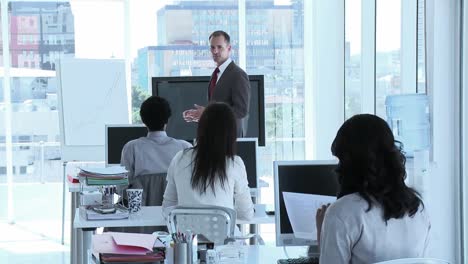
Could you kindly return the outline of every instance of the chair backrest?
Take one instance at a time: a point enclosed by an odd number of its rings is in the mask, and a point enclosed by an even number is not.
[[[375,263],[373,264],[450,264],[450,262],[444,260],[432,258],[400,258],[402,259],[398,259],[386,261]]]
[[[162,206],[163,197],[167,183],[166,180],[167,173],[156,173],[154,174],[149,174],[139,175],[135,177],[130,184],[129,188],[139,189],[143,189],[142,206]]]
[[[167,221],[167,226],[170,233],[183,232],[189,230],[196,234],[201,234],[216,245],[223,245],[227,239],[234,236],[236,213],[234,209],[218,206],[207,206],[201,205],[199,206],[176,206],[166,209],[169,211]]]
[[[134,177],[128,188],[143,189],[142,200],[142,206],[161,206],[165,189],[167,183],[166,178],[167,173],[157,173],[153,174],[138,175]],[[156,226],[144,226],[142,227],[119,227],[105,228],[104,231],[107,232],[122,232],[139,233],[143,233],[150,234],[156,231],[167,231],[166,227]],[[124,203],[127,207],[127,196],[125,191],[121,194],[123,195]]]

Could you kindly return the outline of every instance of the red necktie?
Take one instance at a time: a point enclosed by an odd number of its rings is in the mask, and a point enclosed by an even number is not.
[[[209,86],[209,99],[211,99],[214,91],[214,89],[216,85],[217,80],[219,71],[220,71],[218,67],[214,70],[214,71],[211,78]]]

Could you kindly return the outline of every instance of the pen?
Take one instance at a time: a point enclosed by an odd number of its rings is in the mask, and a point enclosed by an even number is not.
[[[165,241],[162,241],[158,236],[157,239],[164,245],[165,245]]]

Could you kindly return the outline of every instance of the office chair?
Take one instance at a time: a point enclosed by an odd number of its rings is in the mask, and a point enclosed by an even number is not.
[[[167,220],[167,226],[170,233],[184,232],[190,230],[195,234],[201,234],[216,245],[221,245],[226,243],[229,239],[234,237],[235,224],[236,218],[236,211],[230,208],[218,206],[175,206],[167,209],[169,212]]]
[[[142,206],[161,206],[165,189],[167,183],[166,178],[167,173],[160,173],[148,174],[140,175],[134,178],[128,187],[134,189],[143,189],[142,202]],[[146,226],[144,227],[119,227],[105,228],[105,232],[122,232],[139,233],[143,233],[150,234],[157,231],[167,231],[166,227]],[[125,206],[127,206],[127,195],[125,190],[122,194],[123,201]]]
[[[385,261],[374,263],[375,264],[450,264],[450,262],[444,260],[432,258],[400,258],[402,259],[398,259]]]
[[[134,178],[133,182],[127,187],[130,189],[143,189],[142,202],[142,206],[162,206],[163,196],[165,191],[166,183],[167,185],[166,179],[167,173],[165,172],[161,173],[148,174],[140,175]],[[126,199],[126,192],[123,192],[124,199]]]

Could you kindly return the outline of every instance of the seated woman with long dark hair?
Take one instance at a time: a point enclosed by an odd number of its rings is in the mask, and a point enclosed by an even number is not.
[[[198,123],[196,143],[194,147],[179,152],[173,159],[168,169],[167,184],[163,200],[163,208],[176,205],[213,205],[236,209],[238,219],[249,220],[253,217],[254,212],[248,184],[245,166],[241,158],[236,155],[236,118],[231,108],[226,103],[211,103],[204,111]]]
[[[399,258],[418,257],[424,257],[427,246],[430,227],[430,223],[419,194],[413,189],[407,186],[404,181],[406,177],[405,166],[406,159],[401,150],[401,144],[395,140],[392,132],[384,120],[374,115],[364,114],[354,116],[345,122],[338,131],[331,148],[333,155],[339,159],[337,171],[340,185],[338,200],[328,207],[323,205],[317,212],[317,229],[320,248],[320,264],[335,263],[372,263]]]

